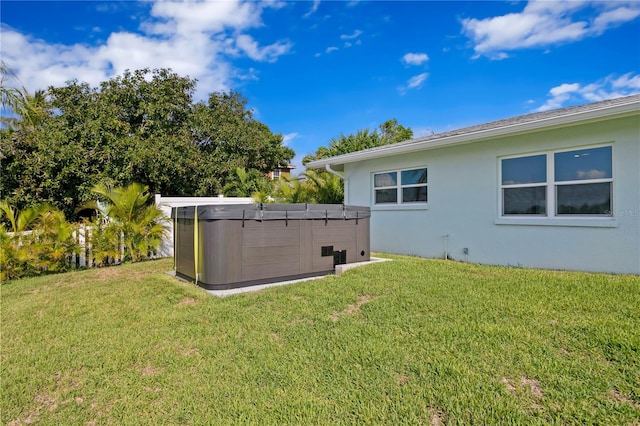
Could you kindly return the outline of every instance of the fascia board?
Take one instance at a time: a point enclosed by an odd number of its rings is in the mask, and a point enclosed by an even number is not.
[[[610,107],[578,112],[570,114],[510,125],[440,138],[384,146],[368,150],[360,151],[330,158],[313,161],[306,164],[306,168],[322,168],[328,165],[334,166],[361,161],[375,159],[392,155],[398,155],[456,145],[460,145],[498,138],[518,135],[535,131],[547,130],[574,125],[626,117],[640,114],[640,102],[629,102],[631,103]]]

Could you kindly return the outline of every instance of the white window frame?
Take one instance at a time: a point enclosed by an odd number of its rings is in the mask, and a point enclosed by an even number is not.
[[[281,176],[281,170],[279,169],[274,169],[272,172],[272,179],[279,179]]]
[[[499,158],[499,187],[499,213],[500,217],[509,218],[513,218],[528,217],[532,218],[541,217],[545,217],[549,215],[550,208],[549,203],[549,192],[548,190],[550,177],[549,168],[553,165],[549,163],[549,156],[547,152],[539,152],[537,153],[529,153],[521,155],[508,156]],[[546,197],[545,214],[534,214],[504,215],[504,189],[533,188],[535,187],[544,187]],[[502,173],[502,168],[503,160],[516,159],[540,156],[544,155],[546,161],[545,163],[546,173],[544,182],[525,183],[513,184],[503,184]]]
[[[379,209],[390,208],[401,206],[408,207],[413,206],[421,208],[427,205],[429,200],[429,171],[428,166],[420,166],[372,172],[371,181],[372,193],[371,191],[372,200],[371,205]],[[403,188],[425,187],[427,191],[427,201],[423,201],[403,202],[402,198]],[[427,172],[427,182],[423,183],[402,185],[402,172],[416,170],[420,170],[425,168]],[[376,190],[396,189],[396,202],[382,203],[376,203]],[[396,173],[396,185],[380,187],[375,187],[375,175],[386,174],[387,173]]]
[[[617,226],[614,215],[603,215],[557,214],[557,187],[568,185],[584,184],[611,183],[611,210],[614,211],[615,201],[615,166],[614,143],[600,144],[534,152],[498,157],[498,216],[495,223],[500,224],[547,225],[577,226],[612,227]],[[612,153],[611,165],[612,169],[611,178],[575,180],[571,181],[555,181],[555,154],[566,152],[594,149],[610,146]],[[502,184],[502,161],[508,159],[529,157],[539,155],[546,155],[546,182],[508,185]],[[503,215],[504,188],[538,187],[545,186],[546,202],[546,214],[516,215]]]

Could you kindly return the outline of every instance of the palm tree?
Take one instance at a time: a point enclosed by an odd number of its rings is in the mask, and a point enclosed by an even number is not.
[[[294,178],[282,177],[275,183],[274,192],[274,197],[278,202],[285,203],[305,203],[313,201],[306,184],[302,183],[300,179]]]
[[[239,167],[235,169],[235,175],[230,182],[225,185],[222,192],[227,196],[244,197],[252,196],[253,193],[258,192],[267,192],[270,185],[267,177],[263,175],[257,170],[253,169],[246,170],[243,168]]]
[[[259,204],[270,204],[275,202],[275,201],[271,196],[269,192],[265,191],[257,191],[253,193],[251,197],[254,203]]]
[[[17,116],[0,116],[0,123],[11,130],[25,130],[36,126],[42,122],[46,114],[46,92],[42,90],[38,90],[32,95],[23,87],[13,87],[6,84],[9,80],[18,80],[13,70],[4,62],[4,61],[0,61],[0,104],[3,110],[10,110]]]
[[[0,218],[5,217],[9,225],[8,230],[4,225],[0,226],[0,263],[2,267],[0,274],[0,279],[11,279],[48,272],[54,272],[68,269],[70,257],[78,250],[73,235],[73,227],[66,220],[63,213],[55,207],[45,204],[30,207],[18,212],[4,200],[0,204]]]
[[[50,206],[43,204],[27,208],[18,213],[7,201],[0,201],[0,217],[5,216],[10,225],[10,230],[6,231],[16,234],[21,233],[29,229],[39,216],[42,213]]]
[[[344,196],[343,181],[335,175],[325,171],[319,172],[313,170],[309,170],[304,173],[304,176],[308,179],[307,183],[309,192],[310,192],[314,202],[321,204],[341,204],[344,200]]]
[[[31,235],[30,248],[30,252],[31,264],[39,271],[45,271],[50,273],[68,270],[71,266],[70,264],[71,256],[76,253],[78,248],[74,236],[74,226],[66,221],[64,213],[58,209],[50,206],[46,206],[39,214],[38,219]]]
[[[139,261],[147,257],[149,253],[156,251],[160,246],[167,231],[165,224],[166,218],[161,209],[150,203],[151,196],[148,191],[148,187],[138,183],[133,183],[128,186],[115,188],[110,185],[98,184],[92,188],[92,192],[103,198],[107,203],[103,212],[109,219],[108,225],[115,235],[122,235],[124,245],[128,255],[133,262]]]

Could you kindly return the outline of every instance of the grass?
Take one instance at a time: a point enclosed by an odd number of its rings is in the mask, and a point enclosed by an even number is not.
[[[170,259],[7,282],[2,285],[1,424],[13,425],[28,423],[81,425],[138,424],[432,424],[606,424],[639,425],[640,413],[640,277],[491,267],[445,261],[393,256],[395,260],[349,271],[343,275],[220,299],[162,273],[172,268]]]

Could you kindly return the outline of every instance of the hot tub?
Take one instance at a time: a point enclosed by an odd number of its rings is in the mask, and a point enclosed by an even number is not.
[[[336,265],[370,260],[370,249],[369,229],[370,209],[366,207],[326,204],[244,204],[240,205],[212,205],[177,207],[172,209],[172,218],[174,222],[174,252],[177,275],[191,281],[208,290],[222,290],[333,273]]]

